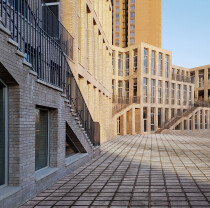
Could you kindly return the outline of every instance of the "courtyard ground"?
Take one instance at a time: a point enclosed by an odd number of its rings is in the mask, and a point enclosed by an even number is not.
[[[162,134],[119,136],[101,146],[101,155],[89,162],[41,193],[36,197],[24,204],[21,208],[59,208],[80,207],[84,208],[89,207],[97,208],[118,207],[179,207],[196,207],[200,208],[205,207],[210,207],[210,131],[202,132],[197,132],[166,134]]]

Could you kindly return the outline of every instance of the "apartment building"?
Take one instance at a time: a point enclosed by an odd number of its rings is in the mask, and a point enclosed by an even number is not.
[[[191,79],[189,70],[185,68],[172,65],[172,52],[144,43],[140,43],[126,48],[120,48],[113,45],[113,57],[112,61],[113,67],[113,77],[112,81],[113,99],[113,122],[114,126],[113,135],[138,134],[155,132],[177,115],[186,111],[194,105],[194,84]]]
[[[113,8],[113,20],[112,24],[113,36],[113,45],[124,48],[133,45],[143,42],[159,47],[161,47],[161,0],[157,0],[153,1],[149,0],[112,0]]]
[[[77,168],[81,166],[100,153],[99,144],[112,138],[111,129],[111,75],[111,57],[112,53],[111,46],[112,32],[110,27],[112,19],[112,8],[111,1],[105,1],[74,0],[70,1],[60,0],[23,0],[12,1],[0,0],[0,105],[0,207],[13,208],[20,205]]]

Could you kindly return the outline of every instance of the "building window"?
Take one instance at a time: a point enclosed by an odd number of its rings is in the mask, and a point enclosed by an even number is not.
[[[154,75],[155,75],[156,71],[155,73],[155,51],[152,50],[151,55],[151,74]]]
[[[138,58],[137,54],[138,50],[136,48],[134,51],[133,64],[133,71],[136,72],[137,70],[137,62]]]
[[[172,105],[175,104],[175,85],[173,82],[171,85],[171,103]]]
[[[122,97],[123,91],[123,85],[122,81],[118,81],[118,97]]]
[[[155,109],[153,106],[151,109],[151,130],[152,132],[155,131]]]
[[[183,105],[186,105],[187,103],[187,86],[185,84],[183,87]]]
[[[208,85],[210,85],[210,69],[208,69]]]
[[[119,53],[118,58],[118,76],[123,76],[123,54],[121,53]]]
[[[198,113],[196,111],[195,116],[195,129],[198,129]]]
[[[180,105],[181,103],[181,99],[180,101],[181,95],[181,86],[179,83],[177,86],[177,105]]]
[[[133,97],[135,101],[137,98],[137,79],[135,79],[137,78],[133,79]]]
[[[136,10],[135,9],[135,6],[131,6],[130,9],[132,11]]]
[[[134,37],[134,32],[131,32],[130,35],[130,37]]]
[[[189,130],[192,130],[192,115],[189,119]]]
[[[119,27],[116,27],[116,32],[119,32]]]
[[[166,80],[165,85],[165,104],[168,104],[169,102],[169,84]]]
[[[48,166],[49,166],[49,114],[48,110],[40,109],[37,108],[36,111],[36,121],[35,126],[36,130],[35,135],[35,169],[36,171]]]
[[[202,88],[204,87],[204,70],[200,70],[202,71],[199,71],[199,87]]]
[[[126,66],[125,71],[125,76],[129,76],[129,53],[126,53],[126,59],[125,68]]]
[[[134,25],[131,25],[130,27],[130,31],[133,31],[134,29]]]
[[[115,51],[112,51],[112,63],[113,75],[115,75]]]
[[[68,137],[70,136],[66,134],[66,157],[69,157],[75,154],[80,153],[80,152],[76,146],[72,141],[70,137]]]
[[[165,77],[168,78],[168,71],[169,65],[168,67],[169,63],[168,65],[169,59],[168,61],[169,57],[167,54],[165,57]]]
[[[208,129],[208,123],[207,119],[208,115],[208,111],[206,109],[205,111],[205,129]]]
[[[159,59],[158,72],[158,76],[162,76],[162,53],[159,53]]]
[[[144,99],[144,103],[147,103],[147,78],[143,78],[143,94],[144,98],[142,99]]]
[[[155,103],[155,80],[153,79],[151,79],[151,103]]]
[[[131,0],[130,3],[131,4],[135,4],[135,0]]]
[[[145,48],[144,51],[144,73],[146,74],[148,73],[147,69],[148,63],[147,57],[148,59],[148,49]]]
[[[158,83],[158,104],[161,104],[162,102],[162,81],[159,80]]]
[[[158,128],[161,128],[162,118],[162,112],[161,108],[158,108]]]
[[[193,104],[192,103],[192,88],[193,87],[189,86],[189,105]]]
[[[128,101],[129,98],[129,81],[125,81],[125,96]]]
[[[169,116],[169,109],[167,107],[165,110],[165,122],[168,122]]]
[[[144,128],[144,132],[147,132],[147,109],[145,106],[143,109],[143,118]]]
[[[114,97],[115,91],[114,93],[115,87],[114,80],[112,80],[112,94]]]
[[[133,12],[131,12],[130,15],[131,18],[134,18],[135,17],[135,13]]]
[[[119,14],[116,14],[116,19],[119,19]]]
[[[7,184],[7,166],[8,166],[7,161],[8,157],[7,159],[8,148],[7,150],[8,145],[7,132],[7,90],[4,84],[0,82],[0,187]]]
[[[130,24],[135,24],[135,20],[133,19],[131,19],[130,22]]]
[[[203,129],[203,112],[204,111],[200,110],[200,129]]]
[[[132,37],[130,40],[130,44],[134,44],[134,39]]]

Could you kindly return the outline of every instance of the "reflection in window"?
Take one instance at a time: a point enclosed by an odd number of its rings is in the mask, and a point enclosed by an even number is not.
[[[66,133],[66,157],[72,156],[73,155],[77,153],[79,153],[79,151],[76,146],[72,141],[68,135]]]

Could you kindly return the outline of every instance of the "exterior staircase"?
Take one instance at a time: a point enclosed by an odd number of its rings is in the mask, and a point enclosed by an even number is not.
[[[186,111],[180,114],[179,114],[171,119],[170,121],[165,124],[164,125],[164,126],[158,129],[155,133],[161,133],[165,130],[168,129],[178,122],[181,118],[189,116],[192,112],[196,110],[199,106],[194,106],[190,108]]]

